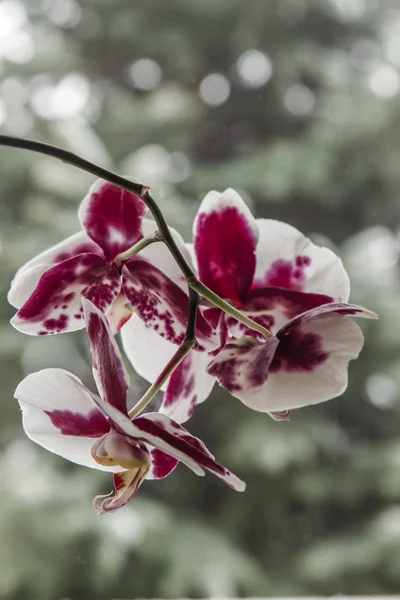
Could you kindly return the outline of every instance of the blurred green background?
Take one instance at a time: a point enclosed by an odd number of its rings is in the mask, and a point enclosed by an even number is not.
[[[35,446],[23,434],[13,389],[25,374],[49,366],[65,367],[92,385],[87,343],[81,332],[44,339],[25,337],[7,323],[14,312],[5,300],[14,271],[29,258],[78,229],[76,210],[93,178],[57,161],[19,150],[0,148],[1,325],[0,598],[10,600],[105,600],[110,598],[344,594],[387,594],[400,592],[400,285],[398,263],[400,247],[400,6],[393,0],[96,0],[0,0],[0,132],[56,143],[100,164],[149,183],[169,222],[190,239],[193,216],[202,197],[211,189],[237,188],[257,215],[285,220],[341,254],[352,279],[352,300],[380,313],[379,323],[364,323],[367,342],[359,361],[351,364],[349,389],[341,399],[293,413],[290,423],[278,423],[250,411],[218,388],[188,424],[231,469],[248,482],[246,494],[236,494],[210,475],[200,480],[182,466],[166,481],[145,483],[131,504],[112,516],[97,516],[90,505],[93,495],[111,490],[108,475],[77,467]],[[132,373],[132,399],[139,397],[147,384]]]

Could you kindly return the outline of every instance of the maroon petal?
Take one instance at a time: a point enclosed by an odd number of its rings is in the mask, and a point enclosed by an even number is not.
[[[185,462],[185,458],[196,464],[201,468],[207,469],[221,479],[231,487],[238,491],[243,491],[245,487],[244,482],[239,479],[227,469],[216,461],[214,457],[208,450],[201,440],[191,435],[187,430],[177,423],[166,416],[158,413],[148,413],[145,415],[134,419],[133,424],[143,432],[146,436],[143,441],[149,441],[149,435],[155,440],[154,446],[157,447],[157,442],[163,445],[170,446],[171,450],[170,455]]]
[[[127,416],[127,391],[129,387],[129,377],[125,369],[118,346],[109,328],[106,317],[93,303],[86,299],[82,299],[84,314],[91,352],[93,365],[93,372],[100,394],[104,400],[116,408]]]
[[[130,437],[132,441],[140,441],[153,448],[157,449],[182,462],[189,468],[198,475],[204,475],[204,468],[209,470],[238,491],[243,491],[245,487],[244,483],[224,467],[215,461],[202,442],[189,434],[187,430],[165,415],[158,413],[148,413],[143,416],[134,418],[132,421],[113,406],[107,403],[100,397],[93,397],[94,402],[112,421],[116,429]]]
[[[331,302],[316,307],[299,314],[281,328],[277,334],[277,337],[282,338],[291,329],[296,326],[305,324],[312,320],[322,317],[331,313],[337,313],[343,316],[361,317],[366,318],[375,319],[379,318],[377,314],[361,306],[339,302]]]
[[[95,241],[103,250],[107,259],[112,260],[120,253],[128,249],[142,237],[141,221],[147,209],[143,201],[136,195],[108,182],[98,180],[91,188],[88,194],[81,204],[79,211],[79,217],[83,227],[91,239]]]
[[[116,267],[107,263],[100,257],[94,254],[87,253],[73,257],[50,268],[42,275],[34,291],[29,298],[11,321],[14,327],[23,332],[32,335],[42,335],[59,333],[83,328],[84,324],[81,305],[81,296],[87,297],[101,309],[105,311],[118,294],[120,287],[120,278]]]
[[[183,340],[185,335],[188,313],[188,296],[181,288],[158,269],[146,261],[139,258],[130,260],[122,269],[123,285],[123,290],[132,306],[140,318],[160,335],[166,339],[176,344],[180,344]],[[217,344],[217,335],[199,310],[197,315],[196,326],[196,335],[201,346],[214,348]]]
[[[158,449],[154,449],[150,451],[151,459],[151,466],[150,470],[147,475],[146,479],[162,479],[168,476],[176,467],[179,462],[177,459],[172,457]]]
[[[253,289],[248,293],[241,309],[249,316],[273,332],[277,332],[283,325],[296,316],[307,311],[326,304],[332,303],[333,298],[322,294],[305,293],[293,290],[270,286],[261,288]],[[228,325],[232,335],[239,338],[243,335],[256,335],[242,325],[235,322],[233,318],[229,318]]]
[[[233,394],[239,397],[249,389],[258,388],[264,384],[268,380],[270,366],[273,360],[279,344],[279,340],[275,337],[272,337],[265,342],[261,342],[251,337],[246,336],[234,343],[227,344],[223,350],[211,361],[207,369],[208,373],[216,378],[219,384]]]
[[[255,253],[258,237],[258,231],[256,223],[249,210],[240,197],[234,190],[229,189],[222,193],[211,192],[206,196],[201,205],[194,226],[194,246],[197,257],[200,280],[221,297],[238,302],[243,299],[251,285],[255,270],[256,262]]]

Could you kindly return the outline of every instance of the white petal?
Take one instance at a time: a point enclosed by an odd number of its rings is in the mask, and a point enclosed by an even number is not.
[[[206,368],[210,361],[210,357],[208,353],[204,352],[191,351],[178,368],[171,376],[168,381],[168,385],[160,409],[160,413],[167,415],[175,421],[179,423],[183,423],[191,417],[196,406],[204,401],[210,395],[216,379],[207,373]]]
[[[151,383],[153,383],[177,350],[177,346],[157,334],[153,329],[149,327],[134,313],[127,323],[121,328],[121,337],[124,350],[135,371],[142,377]],[[166,390],[167,382],[161,389]]]
[[[187,291],[187,285],[184,277],[176,262],[163,242],[158,242],[148,246],[140,252],[140,256],[146,259],[152,264],[163,272],[163,274],[171,279],[184,290]],[[174,228],[168,228],[171,234],[180,251],[187,262],[193,268],[191,256],[181,235]],[[158,229],[156,224],[153,220],[145,218],[142,223],[143,236],[146,237],[153,234]]]
[[[8,296],[8,302],[14,307],[19,308],[23,305],[33,292],[41,275],[51,266],[78,254],[84,252],[96,253],[100,256],[104,256],[100,248],[89,238],[85,232],[81,231],[71,236],[41,253],[23,265],[14,276]]]
[[[289,370],[282,369],[278,371],[271,369],[265,384],[258,388],[245,390],[233,394],[240,398],[245,405],[255,410],[263,412],[282,411],[323,402],[341,395],[347,389],[348,377],[348,365],[350,361],[357,358],[363,346],[364,338],[361,330],[355,322],[339,315],[330,315],[316,319],[296,328],[303,334],[315,334],[320,337],[321,345],[321,351],[328,354],[327,359],[320,364],[314,365],[309,370],[293,368]]]
[[[96,440],[107,431],[108,424],[101,412],[96,406],[89,392],[78,378],[63,369],[46,369],[27,376],[18,386],[15,392],[15,396],[19,402],[23,413],[23,427],[29,438],[46,449],[75,463],[97,469],[115,472],[122,468],[104,467],[98,464],[91,456],[91,449]],[[91,436],[71,435],[72,429],[77,429],[91,417]],[[60,415],[63,419],[64,431],[68,430],[69,434],[63,434],[60,428]]]
[[[317,246],[295,228],[283,222],[267,219],[257,219],[260,235],[256,253],[257,263],[254,281],[260,286],[262,281],[270,281],[269,285],[274,285],[273,280],[279,281],[279,277],[274,277],[274,271],[279,270],[279,261],[285,261],[285,266],[291,270],[291,274],[283,278],[287,283],[282,281],[281,286],[300,291],[324,294],[344,302],[348,301],[350,290],[349,278],[339,257],[327,248]],[[296,257],[307,257],[311,264],[296,266]]]
[[[155,427],[153,432],[144,427],[145,423],[150,422],[149,413],[131,420],[120,411],[110,404],[106,402],[100,397],[93,397],[94,401],[104,414],[106,414],[117,427],[134,440],[141,440],[179,460],[198,475],[203,476],[204,471],[195,460],[175,446],[175,440],[166,441],[163,436],[160,437],[159,427]],[[159,415],[161,421],[169,419],[164,415]]]
[[[138,374],[151,383],[153,383],[176,352],[177,346],[161,337],[152,329],[145,324],[134,314],[121,330],[121,334],[124,350],[134,369]],[[168,389],[161,406],[160,411],[180,423],[186,421],[190,416],[195,406],[205,400],[211,392],[215,379],[206,373],[206,368],[210,361],[210,356],[205,352],[199,352],[191,351],[185,381],[186,385],[191,377],[193,377],[193,383],[185,389],[185,384],[178,386],[175,376],[170,377],[161,389],[166,391],[170,382],[173,387]]]

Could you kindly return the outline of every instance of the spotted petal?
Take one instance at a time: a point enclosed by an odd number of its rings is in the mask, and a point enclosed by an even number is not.
[[[93,401],[89,392],[78,378],[61,369],[46,369],[27,376],[18,386],[15,392],[15,396],[19,403],[22,410],[24,429],[29,438],[46,449],[75,463],[97,469],[110,471],[121,470],[100,465],[92,458],[91,449],[96,440],[108,432],[110,428],[108,421]]]
[[[149,326],[153,328],[159,335],[175,344],[180,344],[184,339],[188,315],[188,295],[173,281],[149,262],[136,256],[124,266],[122,272],[123,290],[132,306],[141,319]],[[199,309],[196,322],[196,336],[201,346],[214,348],[217,344],[217,336]]]
[[[362,348],[364,339],[360,328],[352,320],[342,317],[345,315],[373,317],[374,313],[353,305],[337,303],[319,307],[294,319],[280,330],[277,335],[263,343],[253,339],[251,343],[229,344],[209,365],[208,372],[216,377],[221,385],[226,388],[246,405],[255,410],[263,412],[285,411],[307,405],[319,403],[341,395],[347,387],[347,371],[349,362],[357,358]]]
[[[105,311],[120,291],[120,279],[117,268],[113,265],[107,264],[104,259],[94,254],[87,253],[70,258],[48,269],[41,277],[34,291],[10,322],[18,330],[31,335],[44,335],[76,330],[84,327],[82,315],[81,296],[91,299],[98,307]]]
[[[207,398],[210,394],[214,385],[214,378],[207,373],[206,369],[210,359],[208,353],[191,351],[174,372],[169,379],[165,394],[160,408],[160,412],[167,415],[179,423],[185,422],[191,417],[196,406]]]
[[[275,286],[296,291],[309,292],[326,295],[345,302],[349,299],[350,285],[348,276],[339,257],[327,248],[317,246],[295,228],[285,223],[268,219],[256,219],[260,235],[256,253],[257,263],[253,287]]]
[[[104,254],[99,246],[90,239],[84,231],[75,234],[41,253],[29,261],[18,270],[13,279],[8,295],[8,302],[16,308],[20,308],[28,299],[35,289],[40,278],[46,270],[52,266],[75,256],[86,253],[96,254],[104,258]]]
[[[100,394],[105,401],[111,404],[123,413],[127,414],[127,393],[130,382],[117,344],[111,332],[105,315],[91,302],[83,297],[82,302],[84,315],[91,351],[94,377]]]
[[[194,246],[197,259],[200,280],[221,297],[235,301],[239,301],[244,297],[251,285],[256,266],[255,252],[258,239],[258,230],[256,222],[246,205],[236,191],[230,188],[221,193],[214,191],[209,192],[202,202],[194,223]]]
[[[104,413],[108,415],[115,427],[134,439],[140,440],[147,445],[164,452],[170,456],[182,462],[189,468],[198,475],[204,475],[204,469],[211,471],[231,487],[239,491],[243,491],[245,487],[244,483],[224,467],[215,461],[202,442],[188,433],[184,428],[165,415],[157,413],[147,413],[130,421],[125,415],[99,397],[93,399]]]
[[[91,187],[88,194],[82,202],[79,211],[79,216],[82,226],[92,240],[102,248],[107,259],[112,260],[120,253],[128,249],[142,237],[141,223],[147,209],[143,201],[136,195],[108,182],[98,180]]]
[[[192,351],[184,360],[182,364],[174,372],[162,389],[166,391],[160,411],[179,422],[185,422],[190,416],[195,406],[205,400],[211,392],[215,379],[206,373],[206,367],[211,359],[206,352],[196,352]],[[121,335],[125,352],[133,367],[138,374],[153,383],[176,352],[176,345],[164,339],[137,317],[137,315],[133,315],[129,322],[122,328]]]

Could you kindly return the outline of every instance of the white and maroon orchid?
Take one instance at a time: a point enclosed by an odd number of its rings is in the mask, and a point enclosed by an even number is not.
[[[91,188],[79,209],[79,216],[83,230],[39,255],[20,268],[12,283],[8,298],[9,302],[19,310],[10,322],[19,330],[30,335],[45,335],[77,330],[84,327],[81,303],[81,297],[88,298],[106,314],[114,334],[128,320],[132,313],[125,305],[134,285],[130,272],[134,271],[148,289],[146,294],[141,299],[136,295],[136,303],[147,320],[152,319],[160,332],[175,343],[182,341],[186,324],[188,302],[183,278],[179,271],[178,285],[168,285],[168,278],[162,290],[163,300],[153,274],[151,262],[155,262],[168,277],[169,272],[168,250],[161,244],[155,244],[145,252],[146,261],[132,262],[134,258],[126,258],[124,253],[144,237],[152,236],[158,230],[155,221],[143,218],[147,207],[139,197],[110,183],[99,180]],[[208,322],[199,314],[197,322],[197,337],[207,343],[212,338],[213,332]],[[185,259],[190,262],[190,256],[180,235],[174,229],[169,230]]]
[[[146,207],[143,201],[136,195],[128,192],[110,183],[98,180],[91,188],[79,208],[79,217],[83,230],[37,256],[19,269],[12,283],[8,298],[9,302],[19,309],[11,322],[14,327],[23,332],[32,335],[44,335],[77,330],[84,327],[81,303],[81,297],[86,297],[99,307],[104,313],[118,297],[121,290],[121,279],[118,267],[114,262],[117,256],[132,246],[143,236],[142,225]],[[124,318],[120,311],[118,317]]]
[[[226,344],[224,348],[212,361],[207,369],[208,373],[216,377],[218,382],[246,405],[256,411],[273,413],[278,412],[276,419],[287,417],[291,409],[326,401],[342,394],[347,386],[347,375],[349,362],[357,358],[362,347],[364,339],[360,327],[348,317],[378,318],[376,314],[356,305],[341,303],[329,303],[305,312],[289,321],[272,337],[262,342],[254,337],[245,336],[234,342]]]
[[[15,393],[22,409],[24,430],[31,439],[45,448],[78,464],[113,472],[115,495],[94,498],[94,506],[100,512],[111,512],[125,505],[134,495],[144,479],[162,479],[172,472],[180,460],[198,475],[204,475],[204,469],[209,470],[235,490],[244,491],[245,484],[216,461],[201,441],[166,415],[149,413],[130,418],[127,409],[127,394],[129,379],[122,361],[119,350],[103,313],[89,300],[82,298],[83,314],[87,329],[92,356],[94,376],[100,396],[92,394],[73,374],[61,369],[46,369],[28,376],[18,386]]]
[[[349,295],[349,279],[340,259],[330,250],[316,245],[289,224],[267,219],[255,219],[237,192],[228,188],[224,193],[212,191],[204,198],[194,223],[194,245],[188,245],[199,280],[220,297],[274,334],[296,316],[333,301],[347,302]],[[151,299],[154,305],[157,292],[166,304],[173,298],[175,313],[177,300],[182,302],[185,294],[179,283],[180,271],[172,260],[168,271],[153,258],[145,256],[151,247],[132,260],[129,269],[130,280],[126,292],[130,302],[137,313],[122,329],[124,348],[135,370],[149,381],[154,381],[160,366],[168,361],[175,351],[172,342],[180,342],[165,334],[163,339],[156,335],[162,325],[143,309]],[[261,340],[265,338],[219,308],[211,307],[203,302],[201,315],[218,334],[218,343],[210,339],[208,345],[201,340],[199,351],[190,353],[164,387],[165,393],[161,411],[181,422],[189,418],[195,406],[207,398],[215,381],[206,370],[208,363],[227,341],[249,335]],[[147,259],[151,264],[152,281],[149,286]],[[169,289],[169,296],[164,293],[165,289]]]

